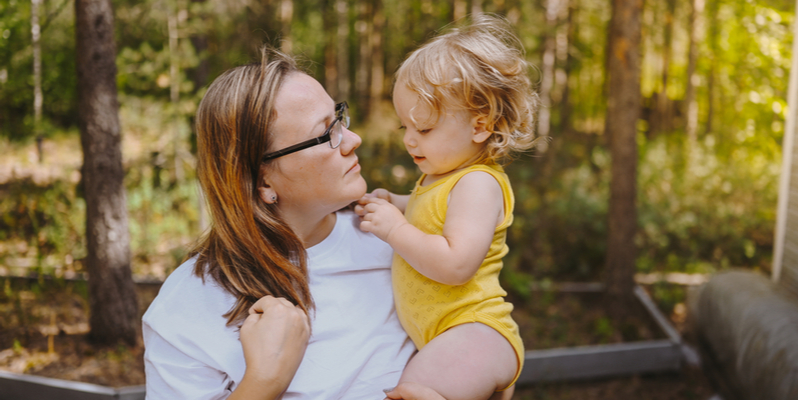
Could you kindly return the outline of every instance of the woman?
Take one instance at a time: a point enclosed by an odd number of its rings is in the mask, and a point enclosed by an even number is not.
[[[342,209],[367,191],[355,151],[362,140],[350,130],[346,103],[335,104],[316,80],[298,70],[293,60],[283,55],[264,51],[261,63],[232,68],[214,81],[199,106],[196,120],[198,135],[198,176],[210,207],[212,228],[190,253],[190,258],[169,276],[143,318],[148,399],[272,399],[313,398],[380,399],[384,394],[381,390],[395,385],[414,348],[400,326],[394,312],[390,281],[391,248],[357,228],[358,216]],[[393,398],[437,398],[429,389],[408,384],[387,394]]]

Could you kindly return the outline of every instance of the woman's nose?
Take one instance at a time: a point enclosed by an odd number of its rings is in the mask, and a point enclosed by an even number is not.
[[[343,155],[347,155],[353,151],[361,145],[362,141],[361,137],[357,134],[345,128],[343,132],[343,137],[340,149]]]

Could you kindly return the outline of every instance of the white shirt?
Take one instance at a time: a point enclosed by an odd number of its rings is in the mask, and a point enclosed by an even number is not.
[[[395,387],[406,363],[414,351],[414,346],[398,322],[392,297],[390,272],[392,249],[379,239],[358,229],[358,218],[353,212],[338,212],[335,226],[330,235],[320,243],[308,249],[309,285],[316,307],[312,315],[312,335],[300,366],[283,399],[380,399],[384,397],[382,389]],[[204,282],[193,273],[195,262],[191,258],[170,275],[143,317],[147,399],[225,399],[244,376],[245,362],[237,327],[226,327],[226,319],[222,316],[232,308],[235,298],[208,276]]]

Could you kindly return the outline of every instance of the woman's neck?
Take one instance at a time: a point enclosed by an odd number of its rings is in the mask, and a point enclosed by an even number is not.
[[[284,214],[284,219],[303,243],[305,248],[309,248],[323,241],[332,231],[336,222],[336,213],[330,213],[320,218],[311,218],[301,215],[292,217]]]

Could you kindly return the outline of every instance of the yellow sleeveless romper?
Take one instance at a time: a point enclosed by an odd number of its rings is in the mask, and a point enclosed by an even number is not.
[[[514,197],[508,177],[500,166],[479,164],[470,166],[426,186],[420,186],[425,176],[420,178],[410,196],[405,213],[407,220],[413,225],[427,234],[442,235],[450,192],[459,180],[468,173],[478,171],[489,173],[497,180],[501,187],[504,199],[505,219],[496,228],[489,251],[474,277],[467,283],[457,286],[446,285],[427,278],[418,272],[401,257],[395,253],[393,261],[392,278],[397,313],[402,325],[419,350],[435,337],[452,327],[465,323],[480,322],[496,330],[508,340],[517,354],[518,368],[512,384],[518,379],[524,359],[524,349],[517,324],[511,319],[512,304],[503,300],[507,294],[499,284],[499,274],[502,267],[502,257],[508,253],[508,247],[505,243],[507,229],[513,220]]]

